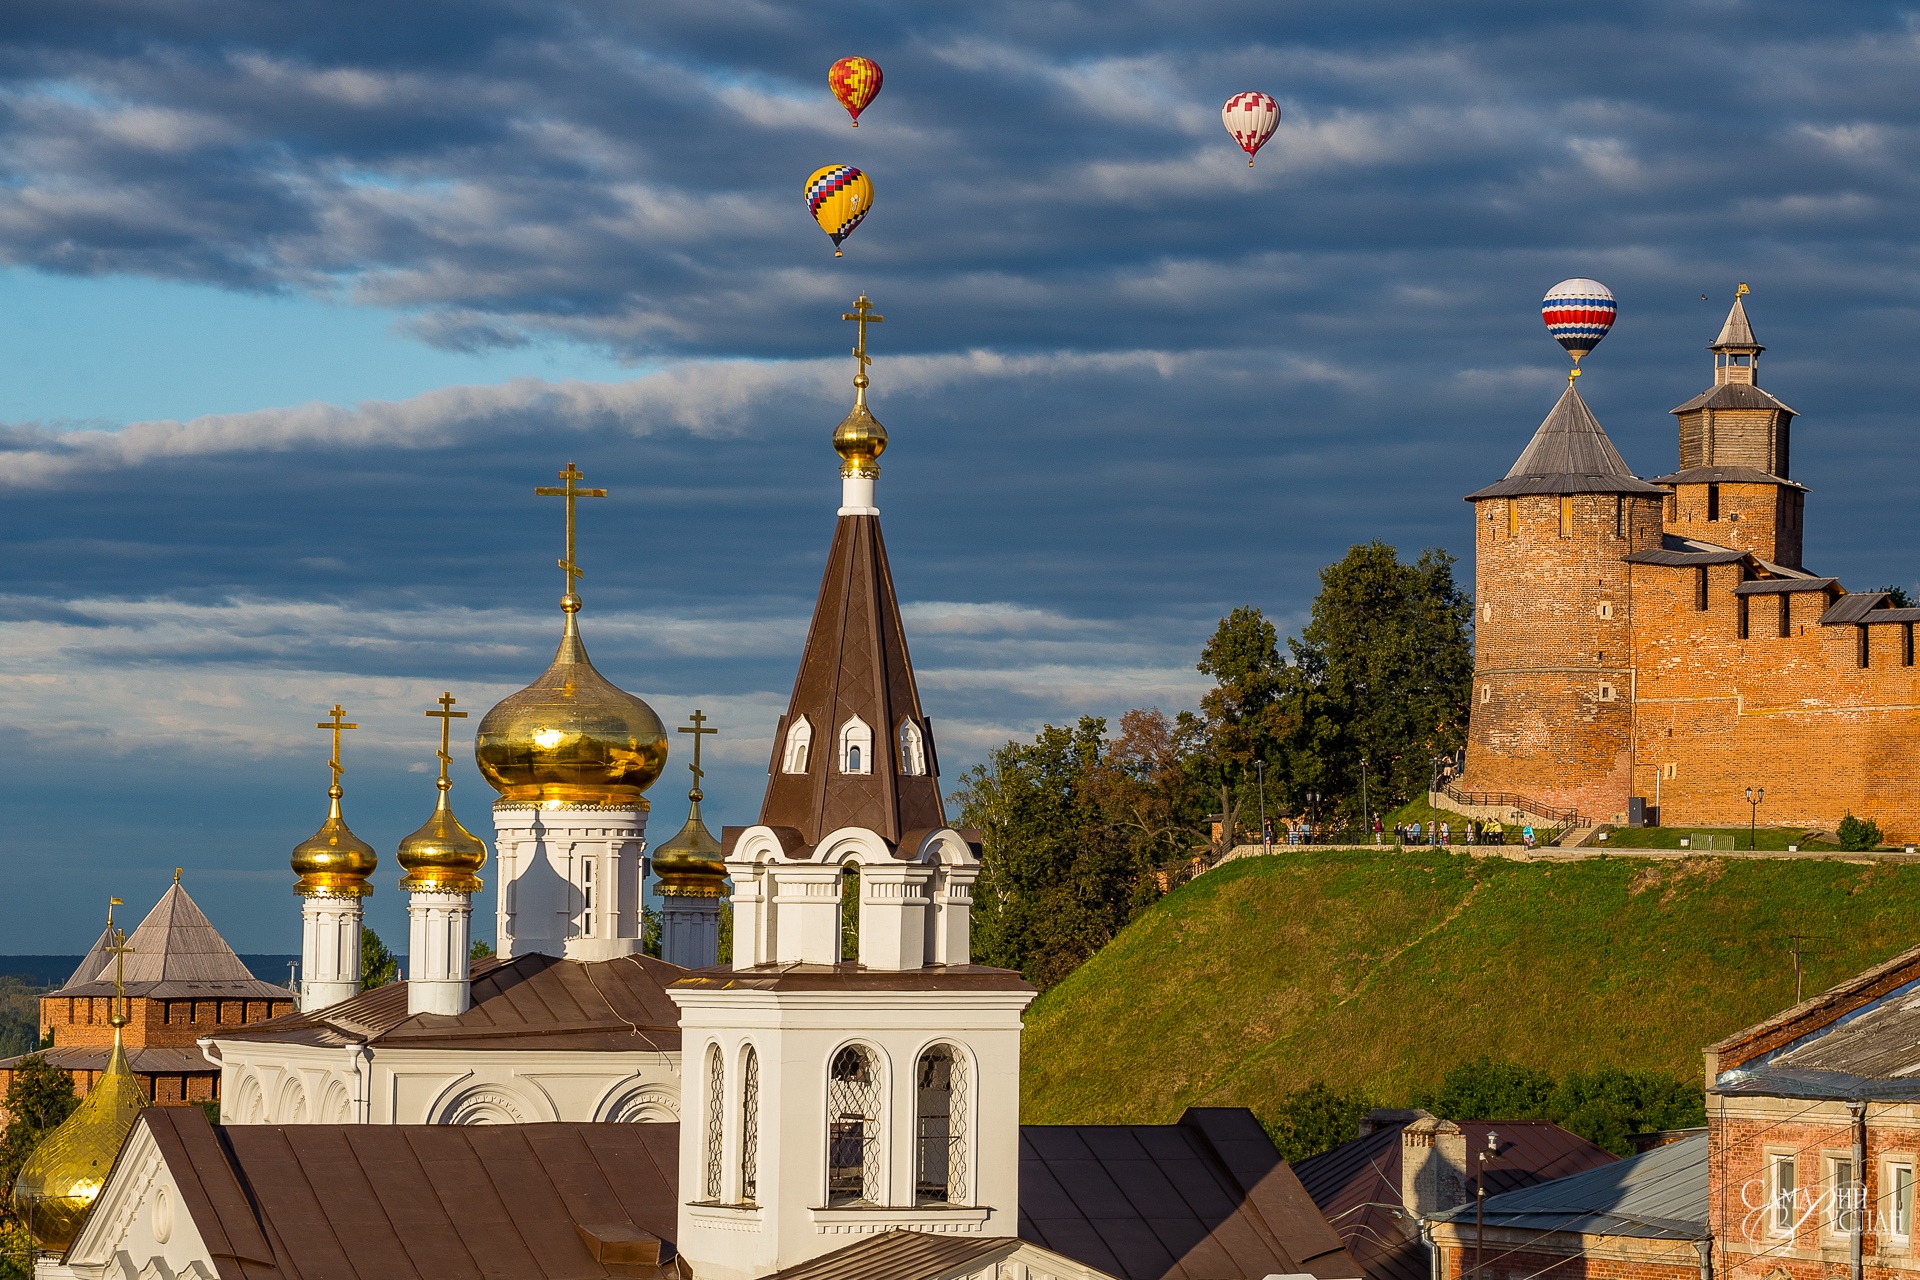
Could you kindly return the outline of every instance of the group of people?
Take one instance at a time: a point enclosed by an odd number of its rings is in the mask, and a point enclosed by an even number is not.
[[[1393,832],[1395,844],[1449,846],[1455,843],[1455,834],[1450,820],[1442,819],[1430,824],[1419,821],[1396,825]],[[1497,820],[1485,823],[1467,819],[1461,826],[1459,843],[1469,846],[1484,845],[1503,845],[1508,843],[1508,830]],[[1518,842],[1527,849],[1534,849],[1537,844],[1534,828],[1529,822],[1519,828]],[[1376,818],[1376,835],[1381,829]]]

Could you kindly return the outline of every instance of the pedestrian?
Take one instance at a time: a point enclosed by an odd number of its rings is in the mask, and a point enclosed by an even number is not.
[[[1529,850],[1533,849],[1535,844],[1535,833],[1530,823],[1523,826],[1522,837],[1522,842],[1524,847]]]
[[[1439,823],[1440,840],[1440,844],[1444,846],[1450,846],[1451,842],[1451,829],[1449,821],[1444,820]]]

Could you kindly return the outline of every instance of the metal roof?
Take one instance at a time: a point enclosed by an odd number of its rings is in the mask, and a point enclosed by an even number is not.
[[[1363,1273],[1251,1113],[1243,1108],[1189,1108],[1175,1125],[1099,1126],[1021,1126],[1020,1237],[1123,1280],[1258,1280],[1272,1274],[1358,1279]]]
[[[1737,595],[1763,595],[1826,591],[1838,584],[1838,579],[1827,577],[1805,577],[1801,578],[1767,579],[1753,580],[1737,584],[1734,590]]]
[[[1647,549],[1622,557],[1628,563],[1681,567],[1735,563],[1749,558],[1749,553],[1732,549],[1697,550],[1676,550],[1664,547]]]
[[[1714,465],[1690,468],[1666,475],[1651,478],[1650,483],[1665,485],[1716,483],[1746,483],[1774,485],[1809,492],[1806,486],[1757,468],[1737,466]]]
[[[937,1235],[897,1228],[769,1275],[765,1280],[947,1280],[955,1276],[972,1276],[984,1270],[990,1275],[1000,1274],[997,1267],[987,1269],[1022,1248],[1024,1242],[1016,1237]]]
[[[128,1046],[123,1050],[129,1066],[136,1075],[216,1074],[220,1069],[208,1061],[195,1045],[183,1046]],[[62,1070],[97,1072],[104,1070],[111,1052],[111,1046],[81,1047],[56,1046],[0,1060],[0,1070],[14,1068],[27,1057],[38,1056]]]
[[[1668,412],[1676,415],[1702,409],[1766,409],[1782,411],[1789,415],[1798,416],[1796,411],[1756,385],[1741,383],[1728,383],[1713,387]]]
[[[1724,347],[1737,347],[1760,348],[1754,336],[1740,296],[1737,292],[1720,334],[1710,346],[1709,351]]]
[[[1431,1262],[1401,1201],[1402,1132],[1406,1126],[1403,1122],[1376,1130],[1293,1166],[1306,1191],[1344,1241],[1369,1280],[1430,1280]],[[1504,1146],[1499,1162],[1486,1169],[1489,1191],[1502,1193],[1616,1163],[1619,1158],[1548,1121],[1459,1121],[1469,1152],[1484,1146],[1489,1132],[1498,1133]]]
[[[1466,500],[1536,494],[1564,494],[1590,492],[1615,492],[1665,496],[1665,491],[1635,477],[1571,382],[1504,479],[1468,495]]]
[[[1888,592],[1862,592],[1845,595],[1833,602],[1819,620],[1821,626],[1841,625],[1861,622],[1866,614],[1881,607],[1888,598]]]
[[[1486,1225],[1538,1231],[1664,1239],[1708,1239],[1708,1136],[1702,1132],[1618,1162],[1487,1198],[1483,1206]],[[1473,1222],[1474,1206],[1470,1204],[1437,1216],[1440,1220]]]
[[[139,997],[294,999],[291,990],[256,979],[182,887],[176,880],[127,940],[133,950],[124,957],[124,978],[127,995]],[[113,994],[114,957],[103,953],[99,942],[67,985],[52,995],[78,997]],[[98,971],[89,978],[80,976],[99,954],[102,962]]]

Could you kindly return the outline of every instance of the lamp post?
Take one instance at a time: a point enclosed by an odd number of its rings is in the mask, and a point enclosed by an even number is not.
[[[1757,827],[1757,805],[1764,800],[1764,788],[1747,787],[1745,793],[1745,797],[1750,806],[1750,852],[1757,848],[1755,843]]]
[[[1264,775],[1265,763],[1264,759],[1257,759],[1253,762],[1256,769],[1259,789],[1260,818],[1263,841],[1263,852],[1271,853],[1271,841],[1264,808]]]
[[[1498,1155],[1498,1137],[1496,1132],[1489,1131],[1486,1148],[1478,1153],[1476,1180],[1476,1262],[1475,1266],[1476,1280],[1484,1280],[1483,1258],[1484,1252],[1484,1177],[1486,1162]]]
[[[1362,800],[1363,830],[1371,836],[1373,826],[1367,796],[1367,779],[1368,759],[1364,756],[1361,761],[1362,771]],[[1378,844],[1378,835],[1373,835],[1374,842]]]

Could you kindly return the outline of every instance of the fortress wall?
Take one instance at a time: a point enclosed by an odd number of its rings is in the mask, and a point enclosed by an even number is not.
[[[1709,520],[1708,484],[1677,485],[1674,498],[1669,499],[1665,528],[1668,533],[1753,553],[1761,559],[1799,568],[1802,554],[1801,510],[1803,494],[1797,490],[1769,484],[1719,483],[1718,520]]]

